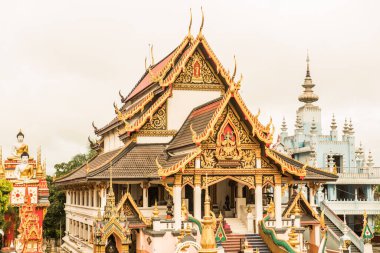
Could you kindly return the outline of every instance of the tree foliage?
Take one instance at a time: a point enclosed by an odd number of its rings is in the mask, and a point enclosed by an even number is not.
[[[1,179],[0,182],[0,228],[3,228],[4,222],[4,217],[9,207],[10,200],[10,196],[9,196],[12,190],[12,184],[8,181],[4,179]]]
[[[78,154],[73,157],[70,161],[66,162],[64,162],[54,165],[54,167],[56,171],[55,175],[58,177],[62,176],[79,167],[91,159],[96,155],[96,151],[92,150],[91,150],[86,154]]]
[[[64,208],[66,199],[64,191],[61,190],[56,187],[51,176],[47,176],[47,180],[49,191],[49,196],[50,206],[48,207],[46,215],[44,219],[43,225],[43,229],[44,237],[47,238],[57,239],[63,237],[62,231],[64,231],[65,227],[65,213]],[[70,161],[57,164],[54,167],[56,171],[55,175],[58,177],[62,176],[81,166],[91,159],[96,155],[96,151],[91,150],[86,154],[78,154],[73,157]]]

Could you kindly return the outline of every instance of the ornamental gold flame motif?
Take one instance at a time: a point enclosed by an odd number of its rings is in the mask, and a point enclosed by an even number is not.
[[[217,142],[216,157],[220,160],[225,160],[229,159],[238,160],[240,159],[242,154],[240,146],[240,141],[239,137],[236,133],[234,127],[230,121],[228,117],[226,121],[223,125],[220,132],[219,131]]]

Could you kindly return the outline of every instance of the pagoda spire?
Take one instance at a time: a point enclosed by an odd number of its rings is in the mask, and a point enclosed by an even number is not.
[[[337,128],[337,124],[335,119],[335,115],[333,113],[331,124],[330,126],[332,131],[336,130]]]
[[[367,166],[368,168],[372,168],[374,164],[373,159],[372,153],[370,149],[369,151],[367,161]]]
[[[306,76],[304,82],[304,83],[302,86],[304,89],[303,93],[299,96],[298,100],[308,105],[310,105],[314,102],[318,101],[319,97],[313,91],[313,87],[316,85],[312,83],[312,79],[311,79],[309,62],[310,62],[309,54],[307,52],[307,56],[306,60],[307,64]]]
[[[287,132],[287,126],[286,122],[285,117],[283,117],[282,126],[281,124],[282,127],[281,128],[282,132]]]
[[[354,135],[355,131],[354,130],[353,124],[351,118],[350,121],[348,131],[349,135]]]

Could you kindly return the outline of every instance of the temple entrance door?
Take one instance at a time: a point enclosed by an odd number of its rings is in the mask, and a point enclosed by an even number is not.
[[[137,232],[136,230],[132,230],[131,233],[131,242],[129,250],[129,253],[136,253],[136,248],[137,242],[136,244],[137,238]]]
[[[185,191],[185,198],[189,200],[188,203],[188,208],[189,212],[193,213],[194,208],[193,207],[193,202],[194,204],[193,197],[193,191],[194,191],[192,187],[188,185],[185,185],[184,189]]]
[[[117,247],[117,243],[114,235],[112,235],[107,239],[107,243],[105,252],[108,253],[118,253],[122,251],[119,251]]]

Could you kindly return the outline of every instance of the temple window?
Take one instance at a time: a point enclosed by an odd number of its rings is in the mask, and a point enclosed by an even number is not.
[[[337,173],[342,173],[343,171],[343,167],[342,169],[343,163],[343,155],[333,155],[334,163],[335,164],[337,169]]]

